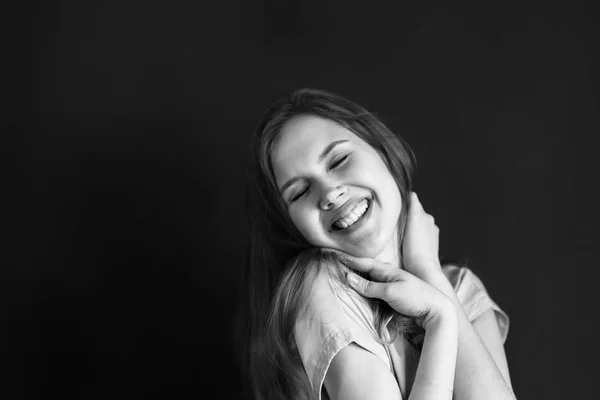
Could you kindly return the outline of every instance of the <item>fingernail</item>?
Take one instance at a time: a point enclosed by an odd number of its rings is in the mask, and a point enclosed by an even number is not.
[[[350,285],[354,286],[358,286],[358,276],[355,274],[351,272],[348,272],[346,276],[348,281]]]

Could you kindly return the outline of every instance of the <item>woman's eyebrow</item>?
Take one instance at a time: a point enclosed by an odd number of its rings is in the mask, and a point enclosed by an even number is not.
[[[327,155],[338,145],[342,143],[349,142],[348,140],[339,140],[333,142],[326,146],[319,156],[318,160],[320,161],[318,162],[322,162]]]
[[[334,148],[339,145],[346,142],[349,142],[349,140],[339,140],[332,142],[325,147],[318,157],[318,160],[320,164]],[[302,179],[298,177],[294,177],[287,181],[280,189],[280,193],[284,193],[287,188],[297,181]]]

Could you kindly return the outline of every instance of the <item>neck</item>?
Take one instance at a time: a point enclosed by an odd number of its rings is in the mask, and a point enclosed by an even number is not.
[[[398,237],[396,232],[381,253],[374,257],[376,259],[383,262],[388,263],[396,267],[401,266],[400,259],[401,261],[398,241]]]

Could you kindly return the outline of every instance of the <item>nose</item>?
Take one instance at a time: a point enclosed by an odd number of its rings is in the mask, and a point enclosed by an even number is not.
[[[328,210],[335,206],[337,203],[343,200],[347,192],[346,186],[335,186],[337,187],[332,187],[324,189],[322,197],[320,203],[320,207],[325,210]]]

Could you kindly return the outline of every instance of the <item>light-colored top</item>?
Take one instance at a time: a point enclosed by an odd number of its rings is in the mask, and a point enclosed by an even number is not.
[[[311,289],[306,305],[296,321],[294,332],[297,346],[314,394],[320,400],[329,399],[323,384],[326,373],[333,358],[343,348],[353,342],[379,357],[394,374],[398,382],[403,398],[408,398],[408,389],[412,384],[406,381],[414,378],[417,355],[403,336],[399,335],[393,344],[382,344],[377,338],[373,312],[365,298],[340,281],[332,266],[327,266],[325,262],[319,270]],[[485,311],[491,308],[495,313],[503,342],[506,341],[509,325],[509,318],[490,297],[480,279],[469,268],[450,265],[443,267],[443,271],[453,286],[469,320],[473,321]]]

